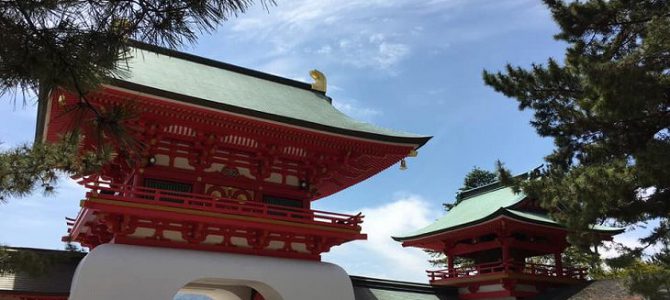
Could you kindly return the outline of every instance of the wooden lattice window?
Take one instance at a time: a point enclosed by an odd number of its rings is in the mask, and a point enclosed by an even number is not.
[[[263,202],[271,205],[280,206],[284,208],[280,210],[270,210],[268,213],[272,215],[277,215],[281,216],[301,218],[301,216],[295,214],[291,214],[291,212],[302,212],[303,207],[304,209],[303,201],[299,200],[281,197],[269,196],[263,196]]]
[[[186,193],[191,193],[193,188],[192,184],[173,181],[157,179],[150,178],[146,178],[144,181],[144,186],[147,188],[157,189],[166,191],[170,191]],[[184,201],[180,199],[176,198],[168,197],[160,197],[160,199],[158,200],[177,203],[183,203]],[[162,193],[168,195],[171,193]]]

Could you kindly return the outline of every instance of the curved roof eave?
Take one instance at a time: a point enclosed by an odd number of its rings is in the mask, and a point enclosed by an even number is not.
[[[469,227],[481,223],[491,220],[503,214],[501,212],[507,209],[501,207],[501,208],[490,214],[479,219],[466,223],[460,224],[456,226],[441,229],[434,231],[412,235],[400,236],[392,236],[391,238],[396,241],[400,242],[417,239],[430,236],[437,235],[447,232]]]
[[[421,236],[432,235],[433,233],[456,229],[469,226],[485,220],[489,217],[494,215],[500,209],[512,206],[526,198],[525,194],[519,193],[515,193],[511,188],[502,186],[478,195],[464,199],[444,216],[433,223],[425,227],[404,235],[395,237],[399,239],[409,239]]]
[[[111,87],[117,87],[126,90],[173,100],[207,108],[215,109],[256,118],[264,119],[281,123],[302,127],[309,129],[370,140],[391,143],[414,145],[416,149],[420,148],[430,140],[433,136],[395,136],[336,127],[283,116],[213,101],[168,91],[134,83],[119,79],[112,79]]]
[[[522,212],[507,208],[502,207],[491,214],[490,214],[482,218],[466,223],[460,225],[422,234],[411,236],[391,237],[396,241],[400,242],[418,239],[442,234],[447,232],[469,227],[492,220],[500,216],[504,216],[515,220],[563,229],[567,229],[566,227],[544,216],[532,217],[526,216],[531,213]],[[605,234],[614,235],[624,232],[624,228],[597,226],[595,224],[591,231],[593,232]]]

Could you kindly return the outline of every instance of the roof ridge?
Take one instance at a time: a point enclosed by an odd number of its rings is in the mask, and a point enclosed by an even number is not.
[[[478,187],[467,190],[462,191],[457,194],[457,199],[463,201],[485,193],[490,192],[507,187],[509,186],[503,184],[498,179],[498,181]]]
[[[481,186],[461,191],[457,193],[457,199],[462,201],[480,195],[484,193],[493,191],[497,190],[501,188],[509,187],[511,185],[503,184],[499,179],[491,183]],[[537,172],[537,171],[544,166],[542,165],[538,167],[526,172],[514,176],[511,178],[518,179],[526,179],[531,178],[531,175]]]
[[[317,92],[325,95],[325,93],[313,89],[310,83],[300,81],[272,74],[232,64],[204,57],[189,53],[167,48],[134,40],[129,41],[129,43],[132,47],[176,58],[185,60],[199,64],[230,71],[278,83],[301,89]]]

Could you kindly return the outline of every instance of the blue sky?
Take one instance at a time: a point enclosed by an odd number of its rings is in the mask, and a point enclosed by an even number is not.
[[[434,136],[419,152],[419,156],[408,160],[409,170],[401,171],[395,166],[360,184],[315,203],[317,209],[345,212],[363,211],[366,216],[364,231],[369,234],[369,239],[334,248],[323,259],[341,265],[351,274],[424,282],[427,256],[418,250],[402,248],[389,237],[427,224],[443,213],[441,203],[452,201],[464,175],[474,166],[492,169],[495,160],[500,159],[515,172],[523,172],[538,166],[552,148],[552,140],[540,138],[529,124],[530,113],[517,111],[517,103],[484,86],[481,76],[483,70],[499,70],[507,63],[526,66],[533,62],[544,62],[549,57],[561,58],[566,45],[551,38],[558,30],[547,10],[538,0],[434,0],[424,1],[402,0],[278,0],[278,6],[263,9],[260,5],[224,24],[216,33],[203,35],[196,45],[184,47],[183,51],[303,81],[309,82],[309,70],[317,68],[327,75],[329,92],[337,108],[353,117],[386,127]],[[60,185],[55,196],[45,197],[39,194],[23,199],[11,199],[8,204],[0,205],[0,242],[9,245],[61,249],[60,237],[66,233],[64,217],[75,217],[84,190],[66,179]],[[4,148],[32,141],[36,114],[34,105],[14,107],[5,96],[0,107],[0,139]],[[618,240],[632,245],[640,234],[640,230],[621,236]]]

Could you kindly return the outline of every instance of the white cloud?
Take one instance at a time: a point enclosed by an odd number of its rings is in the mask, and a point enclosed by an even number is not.
[[[403,248],[400,243],[392,240],[391,236],[413,231],[430,224],[442,211],[433,209],[425,199],[417,195],[405,195],[392,202],[375,207],[363,208],[359,210],[365,215],[363,231],[368,234],[368,240],[352,242],[335,248],[324,256],[324,260],[333,262],[345,268],[349,274],[419,282],[426,282],[425,270],[432,268],[427,261],[429,257],[421,250],[413,248]]]
[[[378,33],[371,35],[369,38],[369,42],[372,43],[379,43],[384,41],[385,39],[385,38],[384,34],[380,33]]]
[[[619,256],[621,254],[618,250],[616,246],[620,244],[629,248],[634,248],[646,246],[641,243],[639,239],[648,235],[650,231],[649,228],[653,228],[659,225],[659,220],[653,220],[647,223],[638,223],[637,225],[629,227],[629,230],[613,237],[613,241],[604,242],[604,247],[599,248],[599,252],[603,258],[610,258]],[[644,255],[650,255],[656,253],[662,249],[662,245],[658,243],[647,247],[644,251]]]
[[[277,6],[270,7],[268,11],[258,8],[236,19],[231,20],[231,36],[235,39],[247,42],[254,42],[265,45],[270,44],[272,49],[263,53],[269,58],[296,53],[304,53],[304,49],[317,48],[316,54],[331,54],[331,63],[384,70],[398,66],[410,53],[411,48],[406,39],[423,30],[421,25],[407,27],[396,19],[388,17],[407,8],[411,11],[428,5],[408,0],[373,1],[367,0],[338,1],[333,0],[298,0],[287,2],[279,2]],[[439,10],[462,1],[451,0],[429,5],[432,9]],[[315,43],[324,45],[320,48],[314,47]],[[409,19],[412,15],[408,14],[402,17]]]
[[[318,51],[317,49],[317,53],[322,54],[330,54],[332,51],[332,47],[329,45],[324,45],[326,46],[322,46]]]
[[[508,20],[503,17],[476,23],[467,27],[459,26],[465,22],[462,18],[467,15],[477,18],[483,18],[492,14],[499,16],[499,12],[512,10],[535,11],[536,7],[545,8],[531,0],[511,0],[493,3],[488,0],[441,0],[423,1],[401,0],[354,0],[348,1],[326,0],[295,0],[291,1],[278,1],[276,6],[266,8],[255,6],[248,12],[227,22],[222,33],[234,45],[246,45],[243,49],[229,50],[232,55],[240,55],[240,61],[248,61],[250,56],[254,59],[250,64],[257,68],[277,60],[291,59],[297,62],[288,73],[277,74],[292,77],[295,73],[317,67],[321,70],[336,70],[341,74],[344,68],[354,68],[363,76],[395,76],[410,68],[406,64],[411,58],[429,55],[439,55],[451,46],[488,38],[493,34],[529,26],[528,20]]]
[[[375,60],[381,68],[388,68],[396,64],[401,60],[408,55],[410,50],[409,46],[404,44],[398,43],[394,43],[382,42],[378,47],[378,54],[375,58]]]

